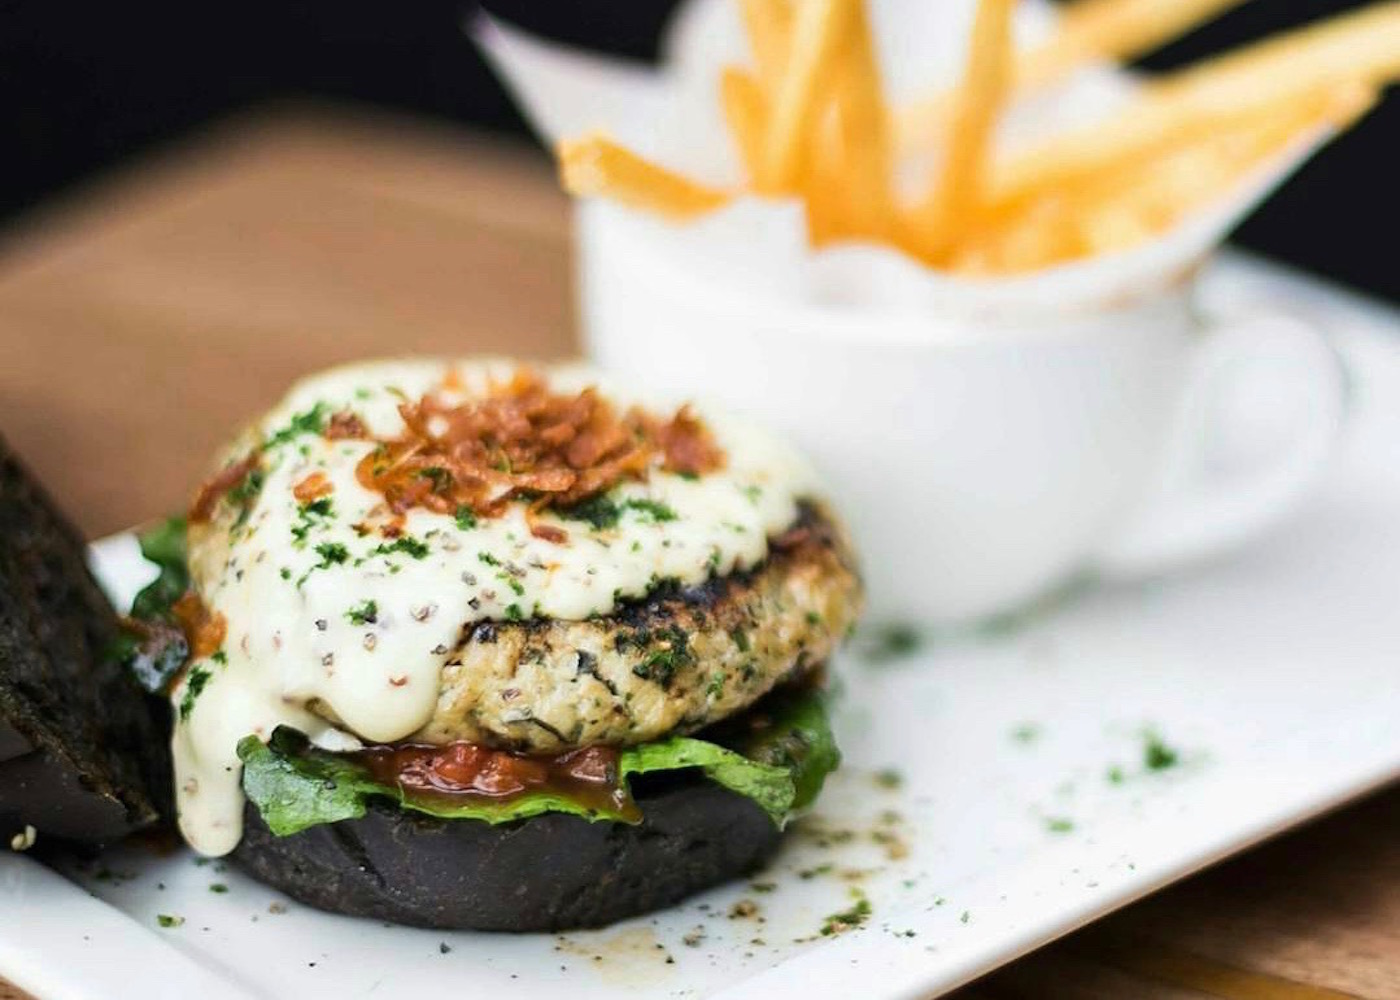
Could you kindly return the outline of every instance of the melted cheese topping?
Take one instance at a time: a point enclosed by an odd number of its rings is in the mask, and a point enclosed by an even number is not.
[[[693,479],[654,470],[646,482],[624,483],[609,494],[621,515],[612,527],[542,515],[568,532],[563,543],[533,537],[519,501],[497,518],[459,519],[419,508],[407,511],[403,536],[392,540],[362,528],[384,497],[358,483],[354,468],[375,442],[327,439],[316,431],[319,416],[351,410],[376,439],[394,438],[404,431],[397,404],[431,392],[450,402],[467,400],[512,374],[512,362],[385,361],[341,368],[305,380],[228,450],[226,465],[263,446],[262,487],[236,504],[225,502],[212,524],[191,526],[190,565],[195,588],[209,610],[227,619],[227,641],[209,657],[195,661],[172,695],[177,717],[173,741],[180,828],[188,841],[207,856],[228,853],[240,840],[243,800],[237,742],[252,733],[266,740],[277,725],[292,725],[329,750],[403,740],[425,726],[435,709],[441,668],[472,623],[485,619],[512,620],[535,617],[575,620],[611,613],[621,600],[642,597],[662,579],[697,585],[709,576],[754,566],[767,555],[767,539],[793,523],[798,498],[812,491],[808,467],[782,443],[734,417],[699,411],[726,457],[725,468]],[[572,392],[594,384],[620,405],[639,403],[661,414],[675,407],[619,394],[586,368],[570,366],[545,371],[553,389]],[[330,482],[329,504],[301,503],[292,491],[316,472]]]

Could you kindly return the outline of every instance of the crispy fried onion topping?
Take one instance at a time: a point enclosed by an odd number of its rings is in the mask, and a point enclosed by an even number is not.
[[[222,613],[210,611],[194,591],[189,590],[172,604],[171,610],[186,638],[192,660],[208,657],[223,647],[227,634],[227,621]]]
[[[481,517],[498,515],[511,500],[527,500],[532,531],[539,537],[561,542],[567,535],[556,527],[537,523],[534,516],[548,508],[561,509],[599,495],[622,481],[645,481],[654,469],[696,476],[721,468],[725,460],[708,429],[687,406],[664,419],[635,406],[621,412],[591,387],[573,394],[553,393],[542,376],[530,369],[521,369],[507,382],[492,385],[486,396],[452,406],[431,394],[398,407],[407,429],[398,439],[383,441],[357,465],[357,479],[365,486],[384,495],[388,509],[397,516],[414,507],[460,516],[464,508]]]

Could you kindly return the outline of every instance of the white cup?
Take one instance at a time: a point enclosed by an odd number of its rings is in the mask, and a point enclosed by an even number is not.
[[[598,364],[659,391],[720,402],[788,433],[813,457],[854,534],[863,559],[872,619],[961,624],[1019,608],[1086,570],[1112,578],[1153,574],[1222,551],[1274,524],[1315,484],[1336,441],[1346,410],[1345,372],[1323,337],[1294,318],[1262,314],[1225,327],[1205,327],[1192,305],[1194,278],[1203,250],[1190,241],[1146,252],[1100,280],[1091,269],[1050,278],[975,283],[940,281],[922,311],[880,312],[834,304],[795,304],[689,268],[659,249],[653,225],[609,204],[587,203],[578,212],[579,288],[586,343]],[[1287,445],[1221,469],[1215,442],[1241,439],[1240,413],[1219,405],[1239,397],[1231,387],[1267,386],[1266,401],[1243,414],[1257,439],[1261,417]],[[827,254],[832,276],[859,272],[859,251],[845,262]]]

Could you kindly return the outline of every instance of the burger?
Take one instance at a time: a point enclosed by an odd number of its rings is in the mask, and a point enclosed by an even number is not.
[[[224,450],[184,520],[146,542],[163,566],[148,605],[138,666],[170,693],[176,817],[183,836],[202,855],[221,856],[293,897],[326,910],[428,927],[529,931],[601,925],[659,907],[758,867],[776,851],[785,824],[811,804],[840,758],[826,720],[825,665],[860,611],[861,587],[849,542],[803,461],[784,443],[732,416],[627,394],[581,366],[532,367],[504,360],[398,360],[346,366],[307,379]]]

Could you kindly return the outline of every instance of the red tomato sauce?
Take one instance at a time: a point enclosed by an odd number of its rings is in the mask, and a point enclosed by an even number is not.
[[[466,743],[456,743],[443,746],[411,744],[373,747],[346,755],[365,766],[378,783],[399,788],[407,795],[455,802],[505,802],[535,793],[551,793],[596,810],[622,813],[629,819],[641,816],[627,789],[619,770],[619,752],[616,748],[588,747],[553,755],[527,755]]]

